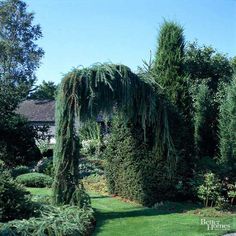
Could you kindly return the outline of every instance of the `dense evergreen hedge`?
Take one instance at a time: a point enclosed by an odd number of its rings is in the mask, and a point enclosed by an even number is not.
[[[113,119],[112,127],[112,131],[107,148],[104,152],[104,156],[106,161],[105,167],[105,171],[108,184],[108,188],[110,193],[132,200],[138,201],[142,204],[149,206],[163,199],[170,199],[174,197],[173,192],[174,192],[173,181],[169,180],[166,169],[167,167],[164,161],[158,158],[156,154],[148,150],[148,145],[142,142],[142,131],[132,127],[128,127],[124,121],[119,115]]]

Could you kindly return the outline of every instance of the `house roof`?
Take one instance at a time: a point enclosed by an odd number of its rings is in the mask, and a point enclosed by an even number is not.
[[[26,118],[31,122],[55,122],[55,101],[53,100],[26,100],[19,104],[19,105],[16,111],[16,113],[23,115]]]

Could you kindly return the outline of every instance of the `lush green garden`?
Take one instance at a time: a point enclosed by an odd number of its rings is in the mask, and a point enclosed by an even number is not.
[[[107,195],[90,192],[93,207],[95,211],[96,223],[96,228],[93,235],[109,236],[110,235],[124,236],[133,235],[174,235],[178,236],[197,235],[222,235],[223,231],[217,232],[213,231],[207,232],[206,226],[199,224],[201,218],[210,217],[213,219],[219,220],[220,218],[221,223],[228,224],[232,224],[232,214],[228,212],[220,213],[214,208],[202,208],[202,206],[198,204],[188,203],[180,203],[166,202],[165,204],[151,208],[146,208],[139,204],[133,202],[129,202]],[[29,191],[34,195],[50,195],[51,193],[50,189],[29,188]],[[232,229],[236,229],[236,225],[234,224]]]
[[[27,11],[27,5],[21,0],[0,0],[0,186],[0,235],[20,236],[37,235],[61,236],[86,235],[188,235],[223,235],[223,233],[236,231],[235,214],[236,190],[236,60],[209,46],[200,46],[195,42],[186,41],[182,26],[172,21],[164,21],[159,33],[157,41],[156,54],[134,72],[125,65],[106,63],[102,64],[98,63],[86,68],[74,69],[65,75],[58,86],[45,82],[35,89],[35,71],[39,66],[44,52],[37,44],[37,40],[42,36],[40,25],[33,25],[33,15]],[[28,98],[33,99],[56,99],[56,144],[52,147],[46,142],[45,133],[48,127],[33,127],[28,124],[26,119],[15,113],[20,102]],[[48,152],[53,147],[53,156]]]

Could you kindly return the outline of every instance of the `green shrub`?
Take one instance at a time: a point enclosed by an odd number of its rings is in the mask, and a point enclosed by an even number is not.
[[[50,187],[52,185],[53,179],[49,176],[45,174],[39,173],[29,173],[27,174],[19,175],[16,179],[17,182],[26,186],[27,187]]]
[[[107,180],[108,191],[112,194],[118,195],[124,198],[137,201],[145,205],[150,206],[154,204],[155,202],[163,200],[171,200],[174,195],[174,188],[171,181],[167,178],[167,169],[166,162],[157,158],[156,153],[152,152],[143,142],[143,133],[138,130],[134,130],[126,125],[124,121],[119,117],[113,117],[112,127],[112,131],[107,147],[104,152],[105,164],[105,173]]]
[[[228,189],[227,193],[230,200],[231,205],[235,204],[234,203],[234,201],[236,197],[236,182],[233,184],[228,184]]]
[[[104,161],[102,160],[95,159],[81,158],[80,161],[79,166],[79,170],[80,178],[83,178],[87,176],[94,175],[103,175],[104,173]]]
[[[5,167],[5,165],[4,160],[3,162],[0,158],[0,169],[4,169]]]
[[[4,122],[4,126],[2,123],[0,126],[0,140],[1,138],[0,147],[1,152],[0,154],[0,158],[5,162],[7,166],[27,165],[35,161],[37,161],[41,158],[41,154],[38,148],[35,143],[35,138],[37,134],[36,130],[28,125],[28,123],[25,118],[24,118],[19,115],[14,115],[8,118],[8,122]]]
[[[53,165],[53,159],[52,157],[46,158],[48,157],[45,157],[42,159],[36,164],[35,169],[36,172],[42,173],[46,174],[50,176],[53,176],[54,172]]]
[[[1,172],[0,175],[0,221],[7,221],[15,219],[20,219],[29,217],[33,213],[34,209],[34,205],[31,201],[31,196],[29,192],[25,190],[22,186],[17,183],[11,178],[9,173],[3,172]]]
[[[221,195],[220,196],[221,187],[220,180],[216,177],[214,173],[209,172],[204,175],[204,180],[203,184],[198,187],[198,197],[202,200],[203,200],[205,208],[206,207],[211,206],[211,207],[216,204],[216,202],[220,199]]]
[[[3,225],[0,229],[0,235],[16,236],[37,236],[41,235],[60,236],[71,236],[90,235],[92,230],[94,226],[94,211],[90,208],[81,208],[74,206],[70,206],[66,205],[62,207],[58,207],[48,206],[42,211],[42,217],[38,218],[31,218],[28,220],[19,221],[21,220],[16,220]]]
[[[84,187],[86,190],[87,191],[97,192],[98,193],[103,194],[103,195],[108,193],[107,184],[107,183],[106,179],[104,175],[98,175],[94,174],[83,178],[82,180]]]
[[[25,166],[18,166],[14,168],[11,170],[11,175],[14,179],[15,178],[18,176],[23,174],[30,173],[30,171],[31,171],[29,167]]]

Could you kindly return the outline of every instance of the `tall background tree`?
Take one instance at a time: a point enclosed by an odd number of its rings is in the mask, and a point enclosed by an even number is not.
[[[178,161],[176,179],[181,178],[186,179],[191,176],[193,165],[193,129],[191,113],[191,99],[189,91],[189,80],[184,68],[185,46],[184,30],[181,26],[174,22],[165,21],[160,30],[157,45],[157,51],[155,57],[153,69],[154,71],[157,83],[163,87],[164,96],[167,97],[177,110],[178,116],[173,116],[170,118],[172,123],[171,130],[173,138],[175,142],[176,148],[178,151]]]
[[[45,52],[36,44],[37,40],[43,36],[39,25],[34,25],[33,22],[34,17],[33,13],[27,12],[27,7],[26,3],[20,0],[7,0],[5,1],[0,1],[0,84],[1,88],[0,93],[0,99],[4,104],[6,109],[13,110],[19,101],[21,99],[26,97],[29,91],[36,80],[35,73],[40,64],[40,60]],[[5,96],[7,92],[9,96]]]
[[[184,64],[186,73],[189,75],[190,79],[194,81],[199,80],[207,80],[207,83],[212,92],[216,92],[220,82],[228,82],[232,79],[233,69],[234,60],[230,60],[227,55],[219,52],[211,46],[202,45],[204,46],[200,46],[196,43],[198,42],[194,42],[187,44],[185,52],[185,60]]]
[[[212,114],[213,110],[212,108],[213,104],[212,104],[214,100],[213,99],[208,86],[206,82],[202,81],[196,84],[191,88],[195,91],[192,91],[193,100],[194,118],[193,116],[194,126],[194,134],[195,152],[197,159],[208,156],[208,157],[212,156],[212,147],[214,147],[214,141],[212,138],[212,132],[213,132],[211,127],[208,127],[211,122]],[[213,144],[209,142],[212,140]],[[208,142],[205,141],[208,140]]]
[[[36,87],[34,90],[29,96],[30,99],[45,100],[45,99],[54,100],[56,95],[57,87],[58,87],[54,82],[50,81],[47,82],[43,80],[41,84],[37,86]]]
[[[223,172],[227,174],[227,175],[232,174],[236,175],[235,174],[236,166],[235,162],[236,158],[236,75],[226,91],[226,96],[222,100],[220,107],[219,124],[219,131],[220,141],[219,145],[220,149],[219,161],[220,165],[223,170]]]
[[[171,22],[165,21],[162,26],[159,33],[157,51],[155,56],[154,69],[156,73],[157,81],[163,88],[165,92],[165,94],[175,106],[176,105],[182,113],[186,108],[185,100],[187,95],[186,84],[186,78],[184,70],[184,49],[185,45],[184,32],[182,27],[175,22]]]
[[[212,159],[217,156],[219,139],[217,134],[218,126],[219,104],[219,94],[222,88],[222,84],[228,84],[232,79],[234,60],[229,59],[226,54],[220,53],[215,49],[210,46],[199,46],[196,41],[188,44],[185,50],[185,63],[184,61],[185,70],[189,77],[192,89],[192,103],[194,104],[192,112],[193,116],[195,135],[195,143],[200,145],[194,145],[199,159],[206,157],[210,157]]]
[[[39,157],[34,141],[32,141],[33,134],[23,138],[21,134],[26,132],[27,127],[25,121],[14,113],[17,106],[21,100],[26,98],[30,89],[36,80],[35,73],[40,64],[40,60],[45,52],[35,43],[42,35],[40,27],[41,26],[33,24],[34,14],[28,12],[26,3],[20,0],[6,0],[4,1],[0,1],[0,142],[1,150],[6,150],[3,154],[5,159],[17,158],[26,155],[27,150],[30,150],[31,156],[33,148],[36,152],[35,156]],[[20,148],[22,143],[18,140],[27,138],[25,149]],[[11,154],[14,153],[14,158],[6,156],[10,154],[8,150],[12,150]],[[20,135],[13,135],[16,131]],[[17,150],[16,152],[12,151]]]

